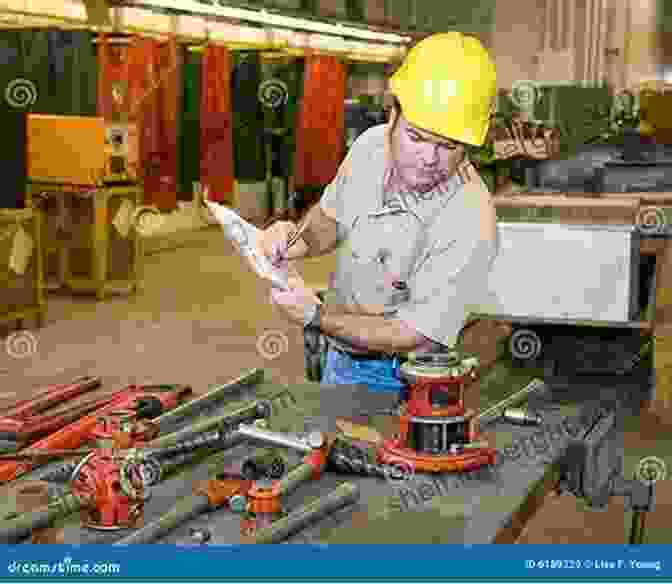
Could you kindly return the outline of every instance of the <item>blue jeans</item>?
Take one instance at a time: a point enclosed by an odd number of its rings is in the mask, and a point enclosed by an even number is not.
[[[388,359],[357,361],[346,354],[329,347],[326,362],[322,376],[321,384],[364,384],[372,391],[400,392],[405,387],[398,377],[398,364],[395,359]]]

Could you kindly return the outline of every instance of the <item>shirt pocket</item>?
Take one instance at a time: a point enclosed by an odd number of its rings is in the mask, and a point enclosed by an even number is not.
[[[404,282],[408,279],[417,254],[418,240],[421,234],[421,226],[414,217],[407,214],[376,217],[360,216],[353,227],[349,236],[350,274],[350,288],[355,301],[360,304],[395,305],[399,303],[400,292],[393,283],[400,281]],[[408,297],[407,293],[400,296]]]

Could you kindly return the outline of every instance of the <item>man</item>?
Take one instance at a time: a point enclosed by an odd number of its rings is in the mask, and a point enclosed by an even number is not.
[[[370,389],[399,390],[403,387],[396,374],[399,357],[411,351],[437,351],[453,345],[472,307],[486,290],[488,273],[496,251],[496,216],[489,192],[465,156],[465,145],[481,146],[486,138],[496,92],[495,64],[477,39],[453,32],[429,36],[411,49],[389,84],[395,102],[389,123],[370,128],[355,140],[332,183],[327,187],[319,203],[307,213],[307,227],[298,241],[288,250],[286,241],[298,228],[290,222],[277,223],[264,232],[262,249],[275,263],[328,253],[342,243],[332,287],[338,302],[322,305],[295,272],[291,291],[272,291],[272,301],[292,323],[318,328],[328,337],[330,346],[323,384],[367,384]]]

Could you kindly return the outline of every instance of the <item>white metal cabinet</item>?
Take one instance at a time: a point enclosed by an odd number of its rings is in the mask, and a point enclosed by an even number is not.
[[[638,294],[638,252],[637,232],[630,226],[604,225],[570,225],[555,223],[503,223],[499,223],[500,250],[489,278],[490,298],[495,300],[483,309],[488,314],[544,320],[588,320],[614,322],[627,322],[636,318]]]

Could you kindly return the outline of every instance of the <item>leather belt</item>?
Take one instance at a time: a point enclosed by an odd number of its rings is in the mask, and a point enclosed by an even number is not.
[[[347,356],[353,360],[358,361],[362,361],[383,360],[387,359],[391,360],[398,357],[398,355],[393,355],[381,353],[356,354],[341,349],[337,347],[332,347],[338,352]]]

